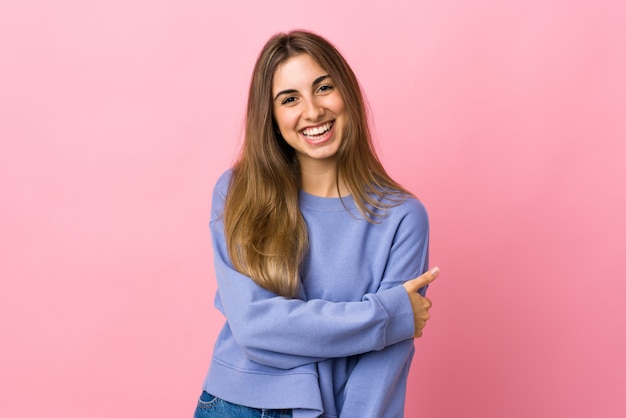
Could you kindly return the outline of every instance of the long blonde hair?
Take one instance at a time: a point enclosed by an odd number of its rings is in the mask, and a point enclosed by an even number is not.
[[[307,31],[295,31],[275,35],[264,46],[255,64],[248,96],[244,143],[238,160],[233,167],[231,182],[225,203],[224,220],[227,246],[232,263],[237,270],[251,278],[260,286],[282,296],[293,298],[297,296],[299,284],[298,276],[299,268],[308,248],[308,236],[305,223],[299,209],[300,172],[294,150],[281,137],[273,117],[272,106],[272,82],[275,71],[291,57],[307,53],[327,72],[344,100],[347,118],[346,128],[337,156],[338,173],[342,178],[363,217],[372,223],[387,209],[411,194],[389,177],[375,153],[367,120],[365,102],[355,74],[335,47],[322,37]]]

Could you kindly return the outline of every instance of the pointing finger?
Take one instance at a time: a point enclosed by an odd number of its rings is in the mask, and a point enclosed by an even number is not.
[[[406,289],[410,292],[414,292],[425,286],[429,284],[436,279],[440,272],[440,270],[438,267],[434,267],[417,278],[408,281],[404,284]]]

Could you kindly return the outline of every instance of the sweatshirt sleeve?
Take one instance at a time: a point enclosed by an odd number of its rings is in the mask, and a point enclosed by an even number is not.
[[[383,348],[413,337],[413,315],[408,296],[402,287],[391,287],[372,294],[365,295],[362,301],[352,302],[333,302],[317,299],[310,300],[290,299],[279,296],[257,285],[254,281],[235,270],[231,263],[225,243],[223,224],[221,215],[228,183],[224,175],[214,190],[211,223],[211,231],[218,291],[216,299],[216,307],[223,312],[235,339],[250,360],[278,368],[287,369],[329,358],[351,356]]]
[[[365,353],[359,359],[346,384],[346,396],[340,417],[403,417],[406,389],[409,367],[414,354],[414,342],[412,338],[384,348],[383,350]],[[419,276],[428,269],[428,247],[429,229],[426,211],[419,201],[413,201],[411,209],[403,219],[398,228],[383,281],[381,285],[381,291],[400,286],[404,281]],[[426,289],[422,288],[419,293],[424,294]]]
[[[358,417],[375,418],[400,417],[404,416],[404,410],[409,367],[414,354],[413,340],[406,340],[379,351],[366,353],[360,358],[345,387],[346,396],[341,411],[340,418]]]

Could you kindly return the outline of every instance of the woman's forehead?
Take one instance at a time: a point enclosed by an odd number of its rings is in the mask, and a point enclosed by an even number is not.
[[[328,75],[327,71],[321,67],[319,63],[308,54],[300,54],[289,58],[285,62],[278,66],[273,76],[272,84],[274,90],[281,90],[285,88],[295,88],[295,86],[305,87],[310,87],[313,81],[323,75]]]

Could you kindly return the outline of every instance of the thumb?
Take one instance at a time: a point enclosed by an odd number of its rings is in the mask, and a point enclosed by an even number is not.
[[[434,267],[417,278],[407,281],[403,285],[408,292],[416,292],[423,287],[429,284],[436,279],[440,272],[440,270],[438,267]]]

